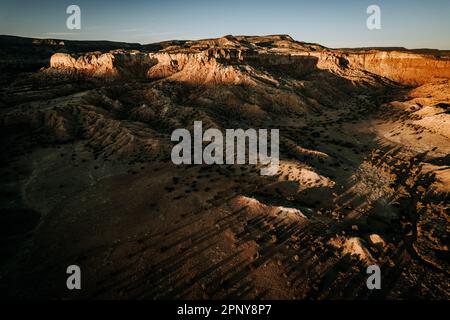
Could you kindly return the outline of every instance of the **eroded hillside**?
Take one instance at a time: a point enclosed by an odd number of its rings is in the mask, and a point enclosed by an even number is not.
[[[231,36],[197,41],[173,41],[150,46],[117,47],[87,53],[75,46],[49,56],[49,66],[34,72],[9,75],[1,91],[2,168],[1,195],[1,290],[9,296],[84,298],[249,298],[279,299],[392,298],[448,298],[450,290],[448,256],[450,161],[450,59],[445,55],[388,50],[332,50],[316,44],[301,43],[283,35],[260,37]],[[261,176],[256,165],[174,165],[170,159],[172,130],[191,127],[201,119],[205,128],[276,128],[280,130],[280,169],[276,177]],[[80,294],[65,290],[66,266],[78,263],[83,271],[83,290]],[[366,286],[366,266],[377,263],[383,271],[382,290],[369,291]]]

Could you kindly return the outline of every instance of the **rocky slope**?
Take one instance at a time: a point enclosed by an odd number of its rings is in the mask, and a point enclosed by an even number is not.
[[[418,298],[447,299],[450,293],[448,255],[450,150],[449,135],[450,78],[447,55],[399,50],[335,50],[296,41],[285,35],[260,37],[231,36],[197,41],[175,41],[146,46],[136,45],[87,49],[79,44],[64,43],[65,50],[54,49],[62,43],[47,43],[48,67],[33,72],[6,74],[0,102],[1,155],[0,214],[1,292],[10,297],[95,298],[329,298]],[[275,177],[260,177],[258,167],[247,165],[223,166],[174,166],[170,160],[172,130],[179,128],[191,128],[196,120],[203,120],[203,128],[278,128],[280,132],[280,170]],[[68,292],[65,287],[65,267],[77,263],[83,269],[83,292]],[[365,267],[375,263],[383,270],[382,291],[367,290]]]

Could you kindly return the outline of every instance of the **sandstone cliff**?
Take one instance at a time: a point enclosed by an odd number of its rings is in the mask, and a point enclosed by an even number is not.
[[[50,66],[53,70],[65,72],[77,72],[86,74],[95,77],[109,77],[128,76],[140,78],[145,75],[145,71],[153,64],[151,57],[147,54],[136,51],[112,51],[107,53],[95,52],[81,55],[62,53],[53,54],[50,60]]]
[[[349,67],[358,68],[390,79],[401,84],[414,85],[419,85],[444,79],[450,79],[450,57],[438,57],[431,55],[391,51],[387,52],[379,51],[370,51],[359,53],[352,53],[345,57],[349,63]]]
[[[117,50],[104,53],[98,52],[76,55],[57,53],[51,57],[50,66],[52,70],[65,70],[71,72],[81,72],[96,77],[112,77],[123,76],[140,78],[144,76],[155,79],[170,77],[183,82],[200,83],[249,83],[248,73],[254,73],[260,80],[266,77],[262,74],[266,71],[274,71],[288,76],[301,77],[318,70],[325,70],[351,80],[372,74],[404,85],[418,85],[450,78],[450,58],[433,55],[408,52],[371,50],[358,51],[350,50],[346,51],[328,49],[320,46],[300,43],[287,36],[255,37],[238,37],[228,36],[223,38],[188,42],[163,46],[156,52],[146,52]]]

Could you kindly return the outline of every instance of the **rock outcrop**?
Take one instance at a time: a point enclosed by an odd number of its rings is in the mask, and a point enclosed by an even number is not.
[[[177,75],[174,80],[195,83],[245,83],[249,79],[244,75],[251,68],[259,70],[260,78],[264,78],[263,72],[276,72],[287,76],[302,77],[318,70],[323,70],[337,74],[352,81],[371,74],[376,77],[382,77],[394,82],[405,85],[417,85],[450,78],[450,57],[408,52],[373,50],[334,50],[315,45],[310,45],[298,42],[287,36],[257,37],[238,37],[229,36],[217,39],[184,42],[180,44],[174,43],[155,52],[115,50],[106,53],[96,52],[79,55],[56,53],[51,58],[49,67],[53,70],[65,70],[71,72],[80,72],[96,77],[114,77],[123,76],[140,78],[144,76],[153,79],[160,79]]]
[[[349,67],[358,68],[390,79],[401,84],[416,86],[431,82],[435,82],[444,79],[450,79],[450,57],[439,57],[431,55],[392,51],[368,51],[359,53],[352,53],[345,57],[348,61]]]
[[[50,67],[52,71],[80,73],[95,77],[118,77],[123,76],[141,78],[146,75],[147,70],[155,63],[148,54],[142,53],[138,51],[113,51],[106,53],[94,52],[81,55],[62,53],[57,53],[51,56]]]

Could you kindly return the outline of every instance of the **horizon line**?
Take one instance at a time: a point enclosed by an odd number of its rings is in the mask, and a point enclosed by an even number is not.
[[[193,39],[167,39],[156,42],[145,43],[137,42],[131,42],[115,40],[98,39],[94,40],[74,40],[68,39],[47,37],[37,36],[29,36],[6,34],[0,34],[0,38],[5,36],[30,39],[51,40],[69,41],[76,42],[109,42],[116,43],[137,44],[143,46],[157,44],[174,41],[197,41],[217,39],[224,38],[228,36],[239,37],[259,37],[282,36],[288,36],[292,39],[297,42],[308,44],[318,45],[323,47],[327,49],[336,49],[334,50],[345,49],[394,49],[417,50],[427,50],[446,51],[450,51],[450,48],[446,49],[433,48],[427,47],[419,47],[413,48],[401,46],[385,45],[387,46],[372,46],[350,47],[346,46],[342,47],[328,47],[317,42],[309,42],[297,40],[288,34],[277,34],[255,35],[237,35],[227,34],[220,37],[205,38]]]

